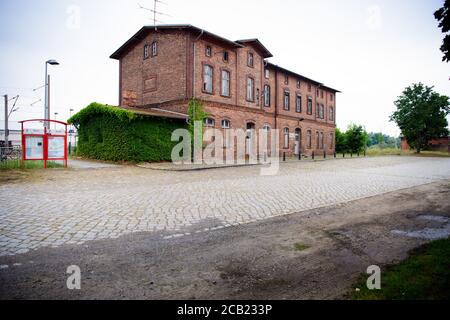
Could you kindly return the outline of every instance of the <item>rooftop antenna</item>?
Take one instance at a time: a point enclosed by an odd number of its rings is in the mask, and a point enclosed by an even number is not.
[[[146,10],[152,12],[153,14],[153,22],[155,29],[156,32],[157,28],[157,23],[163,23],[163,22],[156,19],[157,15],[168,16],[166,17],[171,17],[171,16],[165,13],[161,12],[157,10],[157,5],[160,4],[166,5],[168,4],[160,0],[154,0],[153,9],[151,9],[141,6],[143,5],[138,4],[140,9]]]

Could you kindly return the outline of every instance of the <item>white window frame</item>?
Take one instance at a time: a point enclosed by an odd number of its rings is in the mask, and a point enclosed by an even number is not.
[[[255,100],[255,91],[254,93],[255,85],[255,81],[253,78],[249,77],[247,77],[247,101],[252,102],[256,101]]]
[[[204,126],[207,127],[214,127],[215,125],[215,119],[211,118],[205,118],[204,121]]]
[[[212,66],[205,64],[203,67],[203,91],[207,93],[212,94],[213,92],[213,72],[214,74],[213,68]],[[208,72],[209,70],[210,72],[210,73]]]
[[[230,80],[231,82],[231,73],[227,70],[222,70],[221,73],[221,95],[226,97],[230,97],[231,93],[230,91],[231,89]],[[227,77],[224,76],[227,75]]]

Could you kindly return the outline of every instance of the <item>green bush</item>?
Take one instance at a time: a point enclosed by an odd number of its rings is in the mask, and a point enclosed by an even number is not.
[[[110,161],[154,162],[171,160],[171,154],[173,147],[179,142],[171,142],[171,136],[173,131],[180,128],[186,128],[185,121],[156,117],[140,116],[130,111],[115,107],[96,103],[92,103],[67,121],[76,126],[78,130],[78,134],[77,155],[89,158]]]

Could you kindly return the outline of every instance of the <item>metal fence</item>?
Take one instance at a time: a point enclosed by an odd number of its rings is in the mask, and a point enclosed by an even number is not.
[[[5,162],[9,160],[14,160],[19,161],[22,157],[22,148],[19,146],[14,146],[12,147],[0,147],[0,160],[1,162]]]

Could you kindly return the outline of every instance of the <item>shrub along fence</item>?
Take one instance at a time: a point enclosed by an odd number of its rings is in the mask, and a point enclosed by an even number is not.
[[[183,120],[138,115],[130,111],[116,107],[96,103],[92,103],[81,111],[70,118],[68,122],[76,126],[78,131],[78,136],[77,155],[89,158],[110,161],[154,162],[171,160],[171,154],[173,147],[179,142],[172,142],[171,139],[172,132],[176,129],[188,127]]]

